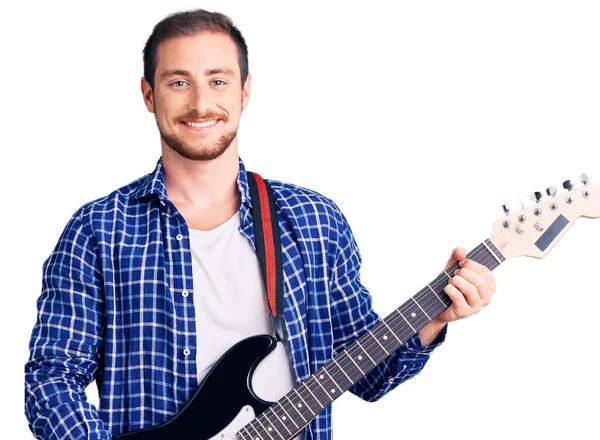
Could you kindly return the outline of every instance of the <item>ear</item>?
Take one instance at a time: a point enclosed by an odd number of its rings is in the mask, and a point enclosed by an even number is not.
[[[247,76],[245,83],[242,90],[242,109],[246,109],[249,103],[250,96],[251,82],[251,76],[250,72]]]
[[[141,79],[141,89],[144,101],[145,104],[149,112],[154,113],[155,109],[154,108],[154,98],[152,89],[149,83],[144,76]]]

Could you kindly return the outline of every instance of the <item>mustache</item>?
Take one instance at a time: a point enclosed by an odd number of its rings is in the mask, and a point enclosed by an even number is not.
[[[224,122],[228,122],[228,117],[226,114],[220,113],[210,110],[202,114],[196,111],[193,111],[186,115],[178,118],[177,122],[191,122],[199,120],[205,120],[220,119]]]

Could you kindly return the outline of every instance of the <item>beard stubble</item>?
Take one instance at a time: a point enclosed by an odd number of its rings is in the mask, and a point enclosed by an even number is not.
[[[222,134],[218,140],[211,145],[203,145],[201,140],[198,145],[191,146],[175,134],[168,134],[163,131],[159,123],[155,113],[155,119],[161,138],[168,147],[186,159],[198,161],[211,161],[221,156],[229,147],[237,135],[237,128],[229,130]],[[179,118],[175,123],[180,124],[184,121],[192,121],[202,119],[219,119],[224,123],[228,121],[228,115],[220,114],[209,111],[205,115],[201,115],[194,111],[184,117]]]

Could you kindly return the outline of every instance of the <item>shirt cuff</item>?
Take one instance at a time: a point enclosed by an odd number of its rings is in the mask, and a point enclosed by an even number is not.
[[[410,339],[405,343],[404,347],[406,351],[414,353],[423,354],[430,354],[433,350],[441,345],[445,341],[447,330],[448,325],[446,324],[438,334],[431,344],[425,347],[422,344],[418,332]]]

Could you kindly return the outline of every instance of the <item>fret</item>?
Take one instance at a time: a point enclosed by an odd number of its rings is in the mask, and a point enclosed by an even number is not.
[[[442,289],[439,294],[431,289],[430,287],[426,287],[419,292],[414,297],[418,303],[426,313],[430,320],[431,320],[447,308],[451,303],[449,298]],[[445,303],[444,300],[448,300]]]
[[[414,296],[412,299],[414,302],[421,310],[427,317],[429,320],[430,322],[432,319],[419,304],[415,299]]]
[[[320,399],[317,399],[317,398],[313,393],[310,388],[310,383],[309,385],[308,380],[313,379],[313,382],[317,383],[323,390],[329,399],[329,400],[334,401],[331,397],[323,387],[320,382],[316,379],[315,375],[312,375],[306,382],[306,388],[310,394],[314,397],[315,401],[319,402],[319,406],[320,404],[323,408],[327,405],[323,405],[323,404]]]
[[[380,343],[377,337],[372,334],[374,333],[369,332],[374,340],[375,340],[388,356],[389,356],[390,353],[386,350],[384,346]]]
[[[364,354],[371,360],[374,365],[377,365],[377,361],[376,363],[369,354],[362,346],[359,341],[358,339],[356,342],[356,343],[361,349]],[[362,360],[362,356],[360,355],[356,358],[358,358],[358,360]]]
[[[418,331],[414,329],[414,328],[402,313],[397,309],[397,313],[402,317],[415,333]]]
[[[424,314],[412,302],[406,303],[398,309],[396,309],[396,313],[394,317],[396,320],[397,333],[401,339],[407,341],[416,333],[428,323],[430,322]]]
[[[448,284],[449,280],[445,277],[439,274],[429,285],[434,293],[439,296],[446,306],[450,305],[445,301],[445,293],[442,289]],[[460,267],[456,264],[451,267],[452,273]]]
[[[304,406],[304,407],[315,414],[318,414],[318,412],[312,411],[312,410],[306,403],[298,391],[298,389],[296,388],[291,391],[295,392],[302,402],[295,405],[299,408],[303,408],[303,404]],[[318,400],[316,400],[319,404],[320,404]],[[308,387],[303,387],[306,388]]]
[[[401,346],[403,343],[398,337],[396,334],[389,326],[384,319],[382,322],[394,337],[398,342]]]
[[[281,435],[284,429],[288,431],[291,435],[291,432],[288,428],[282,421],[287,419],[287,417],[283,415],[283,420],[279,417],[276,410],[282,406],[279,404],[275,404],[265,410],[265,411],[259,418],[255,419],[266,433],[270,437],[274,437],[276,432],[281,438],[285,437]],[[259,430],[255,428],[257,431]],[[274,434],[273,429],[275,432]]]
[[[291,405],[302,418],[305,421],[303,422],[307,422],[310,420],[307,420],[299,410],[291,401],[287,396],[288,395],[284,396],[289,402]]]
[[[445,306],[447,305],[442,301],[442,300],[435,290],[432,288],[430,284],[426,285],[440,302],[441,303]]]
[[[398,309],[402,315],[409,323],[411,328],[416,332],[428,323],[431,322],[429,318],[415,302],[411,300],[405,303]]]
[[[304,403],[307,408],[312,411],[317,414],[326,406],[333,400],[328,395],[324,395],[320,388],[320,387],[315,386],[316,378],[314,374],[303,383],[304,386],[297,387],[298,392]],[[308,391],[308,393],[303,393],[304,390]],[[313,408],[317,408],[317,410],[313,411]],[[313,402],[309,402],[310,399]]]
[[[279,405],[272,405],[272,406],[268,408],[265,412],[265,416],[268,420],[270,418],[269,417],[266,413],[270,411],[275,417],[277,422],[279,422],[279,426],[284,428],[291,435],[292,433],[288,428],[285,423],[282,422],[286,420],[286,418],[287,417],[283,416],[283,420],[280,418],[276,411],[276,409],[280,407]],[[273,426],[279,434],[279,431],[275,425],[273,423]]]
[[[282,402],[277,405],[273,405],[276,406],[277,406],[282,409],[282,410],[285,414],[286,415],[282,416],[282,421],[287,421],[288,419],[295,425],[295,429],[299,429],[300,427],[295,421],[289,414],[286,410],[284,404],[284,402]]]
[[[375,327],[371,330],[372,335],[376,338],[379,344],[385,348],[386,356],[382,358],[388,357],[390,352],[391,353],[395,351],[400,345],[394,331],[390,330],[389,326],[385,322],[383,319],[383,325],[379,325]],[[390,336],[394,334],[394,337]]]
[[[325,388],[324,391],[330,396],[332,401],[336,398],[332,397],[337,393],[336,388],[342,393],[353,385],[356,380],[352,380],[341,367],[333,358],[331,363],[321,368],[312,375],[318,381],[320,386]],[[343,377],[336,374],[336,373],[333,369],[334,366],[343,373]],[[346,384],[340,384],[340,380],[345,376],[348,380]]]
[[[326,366],[331,375],[336,379],[339,385],[342,390],[347,390],[365,374],[353,360],[349,356],[348,349],[331,360],[331,364],[327,364]]]
[[[327,396],[330,400],[333,400],[323,385],[315,378],[314,381],[316,383],[321,387]],[[324,378],[323,374],[322,376],[321,374],[321,378]],[[308,387],[307,388],[310,392],[310,388]],[[313,377],[314,379],[314,376]],[[312,392],[311,393],[312,395]],[[314,398],[314,395],[313,396]],[[315,398],[316,400],[316,397]]]
[[[342,394],[344,390],[342,390],[339,386],[327,371],[326,367],[325,369],[324,367],[323,370],[327,375],[330,379],[333,384]],[[332,389],[332,394],[336,393],[335,392],[335,389]]]
[[[254,434],[250,433],[251,438],[256,439],[262,440],[257,430],[252,426],[252,422],[254,422],[254,420],[249,424],[245,426],[249,428],[247,429],[252,429],[253,432],[254,430]]]
[[[428,291],[427,294],[432,299],[435,295],[440,301],[435,300],[431,300],[431,309],[437,308],[439,310],[444,310],[449,307],[453,303],[450,299],[446,294],[443,289],[450,283],[444,279],[440,284],[437,280],[433,280],[430,284],[432,286],[432,290],[433,294]]]
[[[274,439],[269,432],[273,430],[274,429],[270,426],[267,428],[266,429],[259,419],[262,417],[259,417],[253,420],[255,420],[258,422],[262,429],[268,436],[271,440],[275,440]]]
[[[430,283],[379,323],[361,336],[345,350],[330,360],[315,373],[310,376],[299,386],[288,393],[278,402],[243,428],[238,433],[240,440],[278,440],[295,435],[315,417],[321,410],[373,369],[382,361],[425,326],[453,303],[443,290],[454,272],[461,267],[456,263],[443,271]],[[492,270],[499,266],[506,259],[491,241],[485,240],[467,254],[467,258],[477,262]]]
[[[363,376],[367,374],[362,370],[358,364],[357,364],[349,353],[346,353],[346,355],[354,364],[362,374]]]
[[[346,373],[344,369],[340,366],[336,360],[335,356],[332,360],[333,364],[337,366],[339,370],[340,371],[345,375],[349,382],[349,387],[351,387],[354,383],[354,382]]]
[[[252,440],[252,436],[244,426],[241,431],[237,433],[237,436],[239,440]],[[245,433],[242,433],[242,431],[245,431]]]
[[[449,307],[452,303],[450,299],[446,294],[443,289],[450,282],[444,276],[440,275],[434,279],[429,285],[434,293],[440,298],[445,308]],[[460,267],[456,264],[451,267],[452,271],[456,270]]]

